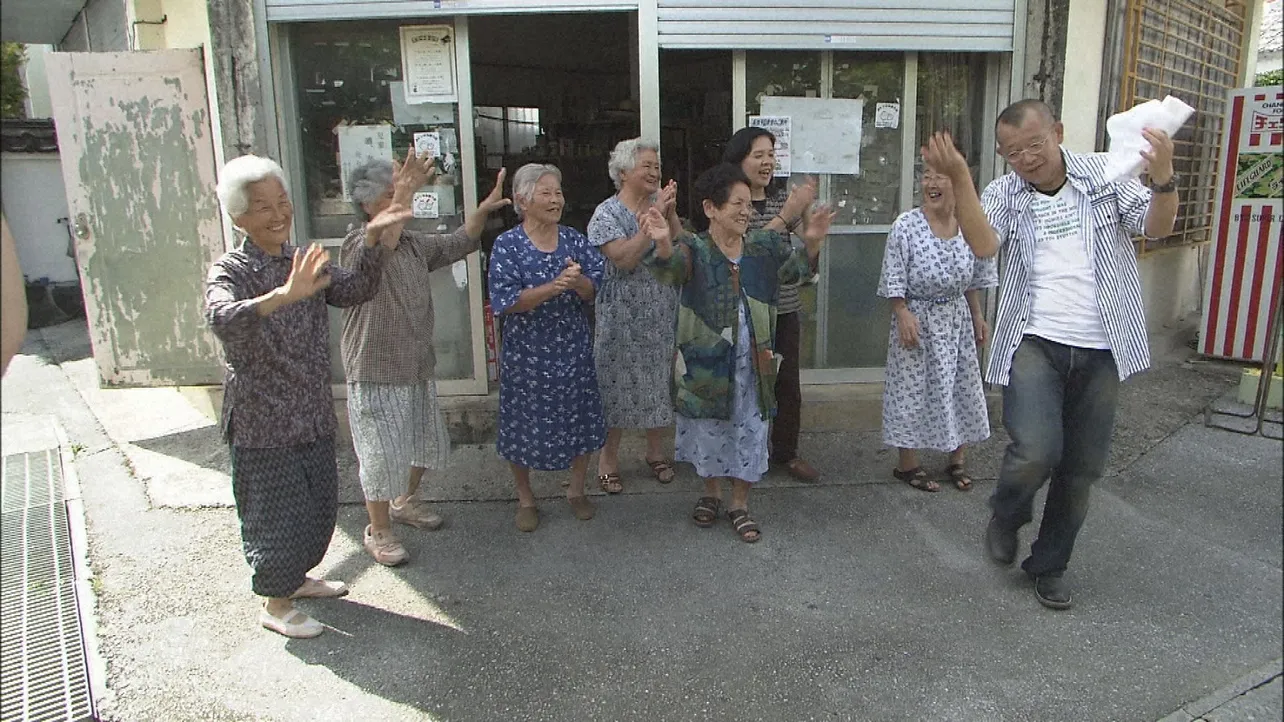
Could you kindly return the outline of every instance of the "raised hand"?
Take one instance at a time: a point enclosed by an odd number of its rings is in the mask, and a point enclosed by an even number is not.
[[[1141,131],[1143,136],[1150,145],[1150,151],[1142,150],[1141,154],[1147,163],[1147,172],[1152,182],[1162,185],[1170,181],[1174,173],[1173,166],[1174,143],[1167,133],[1162,130],[1146,128]]]
[[[671,179],[660,191],[657,205],[661,213],[662,217],[666,218],[672,213],[676,212],[676,203],[677,185],[676,180]]]
[[[804,183],[793,185],[781,211],[781,215],[787,223],[791,224],[794,220],[802,218],[815,200],[818,192],[818,182],[816,177],[808,176]]]
[[[366,228],[367,245],[381,244],[390,250],[395,250],[399,244],[401,228],[414,215],[409,207],[395,201],[368,222]]]
[[[919,334],[920,330],[919,323],[915,315],[907,308],[902,308],[896,316],[898,332],[898,339],[902,347],[909,349],[917,348],[919,344]]]
[[[511,200],[503,197],[503,186],[506,175],[506,169],[502,168],[497,173],[495,184],[491,191],[478,205],[478,211],[483,215],[488,215],[495,212],[504,207],[511,205]]]
[[[825,203],[807,210],[804,216],[804,224],[801,233],[802,238],[809,251],[817,253],[822,245],[836,216],[836,211]]]
[[[332,280],[327,268],[330,261],[328,252],[319,243],[314,243],[307,250],[297,249],[292,260],[292,268],[289,276],[281,288],[284,294],[286,303],[293,303],[310,297],[328,287]]]
[[[435,160],[430,156],[418,156],[413,146],[408,151],[404,164],[393,160],[394,171],[393,176],[394,202],[399,202],[404,205],[408,205],[414,193],[428,183],[435,174]]]
[[[970,170],[965,159],[955,146],[951,134],[946,131],[937,131],[930,136],[926,144],[921,147],[921,155],[925,165],[949,177],[954,182],[962,181],[971,182]]]

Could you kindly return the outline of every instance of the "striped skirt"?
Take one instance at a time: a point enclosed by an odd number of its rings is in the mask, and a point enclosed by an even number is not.
[[[348,383],[347,409],[355,450],[358,458],[360,482],[366,499],[372,501],[391,500],[407,491],[409,467],[413,466],[436,470],[444,469],[449,463],[450,438],[440,410],[434,380],[416,384],[396,384],[353,382]]]

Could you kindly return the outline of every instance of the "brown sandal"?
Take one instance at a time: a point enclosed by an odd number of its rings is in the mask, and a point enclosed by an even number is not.
[[[747,509],[728,509],[727,515],[732,525],[734,530],[741,540],[747,543],[756,543],[761,537],[761,532],[757,523],[751,518]]]
[[[904,471],[894,468],[892,473],[895,478],[907,484],[916,489],[927,492],[940,492],[940,485],[935,481],[930,479],[924,470],[920,466],[913,469]]]
[[[949,465],[946,470],[946,477],[955,484],[956,488],[962,491],[970,491],[974,482],[966,473],[964,464],[958,463]]]
[[[624,488],[622,484],[620,475],[617,473],[611,473],[607,474],[602,474],[598,476],[599,485],[602,491],[609,494],[618,494],[622,492]]]
[[[647,460],[647,463],[650,467],[653,474],[659,483],[666,484],[672,482],[675,476],[675,471],[673,466],[670,462],[662,460],[656,461]]]
[[[717,519],[721,506],[721,500],[715,497],[700,497],[697,502],[693,511],[693,520],[696,525],[703,528],[707,528],[713,526]]]

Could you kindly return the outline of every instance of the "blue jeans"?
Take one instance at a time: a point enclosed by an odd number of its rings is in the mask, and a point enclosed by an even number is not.
[[[999,525],[1014,531],[1032,520],[1034,499],[1039,489],[1051,478],[1039,534],[1021,568],[1033,576],[1060,576],[1067,568],[1078,533],[1086,517],[1091,486],[1103,475],[1110,448],[1119,387],[1117,368],[1110,351],[1072,347],[1027,334],[1014,354],[1009,382],[1003,393],[1003,423],[1011,439],[1005,454],[997,487],[989,502]]]

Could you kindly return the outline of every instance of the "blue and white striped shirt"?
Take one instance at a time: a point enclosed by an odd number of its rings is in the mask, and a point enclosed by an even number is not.
[[[1097,299],[1104,327],[1121,380],[1150,366],[1150,358],[1140,280],[1132,236],[1143,234],[1152,193],[1135,179],[1109,183],[1104,182],[1105,155],[1079,155],[1062,149],[1068,181],[1078,191],[1080,226],[1083,238],[1088,239],[1088,253],[1094,272]],[[1036,231],[1031,204],[1038,191],[1012,171],[988,184],[980,199],[988,219],[997,234],[1003,256],[997,318],[985,380],[1002,386],[1008,384],[1012,358],[1027,327],[1032,303],[1031,272],[1035,256]]]

